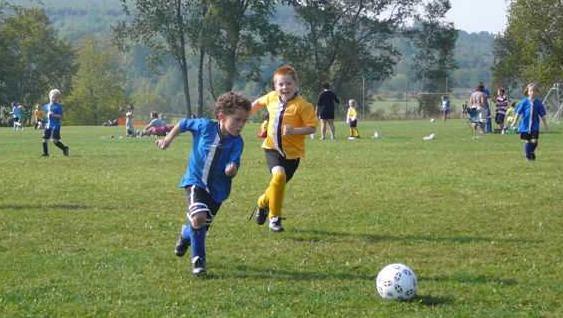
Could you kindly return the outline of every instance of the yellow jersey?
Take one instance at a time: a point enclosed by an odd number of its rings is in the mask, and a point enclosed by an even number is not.
[[[347,113],[347,119],[348,121],[352,121],[357,119],[357,112],[355,108],[353,107],[349,107]]]
[[[275,90],[257,99],[257,104],[261,107],[266,107],[269,114],[267,133],[266,138],[262,144],[262,148],[276,150],[287,159],[295,159],[304,157],[305,151],[305,135],[283,135],[283,125],[289,125],[294,128],[307,127],[316,127],[317,121],[315,114],[314,106],[302,97],[298,95],[294,97],[284,104],[280,101],[280,96]]]

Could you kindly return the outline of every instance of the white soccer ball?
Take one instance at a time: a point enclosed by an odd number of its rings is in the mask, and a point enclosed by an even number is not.
[[[406,265],[398,263],[385,266],[378,274],[376,280],[376,288],[379,295],[384,299],[399,300],[408,300],[412,298],[416,295],[417,285],[417,279],[414,271]]]
[[[430,120],[431,123],[434,123],[435,121],[434,117],[433,119],[432,117]]]

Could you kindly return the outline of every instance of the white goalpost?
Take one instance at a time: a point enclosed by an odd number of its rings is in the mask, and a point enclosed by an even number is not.
[[[563,87],[562,83],[555,83],[549,90],[546,94],[543,100],[543,103],[546,108],[550,120],[556,122],[560,122],[561,116],[563,113]]]

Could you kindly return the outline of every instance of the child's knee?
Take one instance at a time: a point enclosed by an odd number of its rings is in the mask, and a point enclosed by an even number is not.
[[[193,229],[199,229],[205,225],[207,224],[207,213],[202,212],[200,213],[192,214],[190,217],[190,222]]]
[[[272,174],[272,182],[275,183],[285,183],[286,179],[287,179],[285,169],[281,166],[276,166],[271,169]]]
[[[202,227],[211,222],[210,217],[211,213],[207,205],[203,203],[199,202],[195,202],[189,206],[188,211],[188,218],[193,229],[198,229]]]

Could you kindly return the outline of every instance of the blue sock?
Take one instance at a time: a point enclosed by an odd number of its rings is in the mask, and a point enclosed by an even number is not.
[[[184,239],[190,241],[191,241],[191,226],[184,224],[183,226],[182,224],[181,235],[182,239]]]
[[[525,155],[527,159],[531,159],[532,147],[533,147],[531,143],[527,142],[524,145]]]
[[[190,237],[191,241],[192,253],[192,258],[198,256],[204,260],[205,260],[205,239],[207,230],[207,226],[204,226],[199,229],[193,229],[190,225],[191,231],[190,230],[191,235]]]

